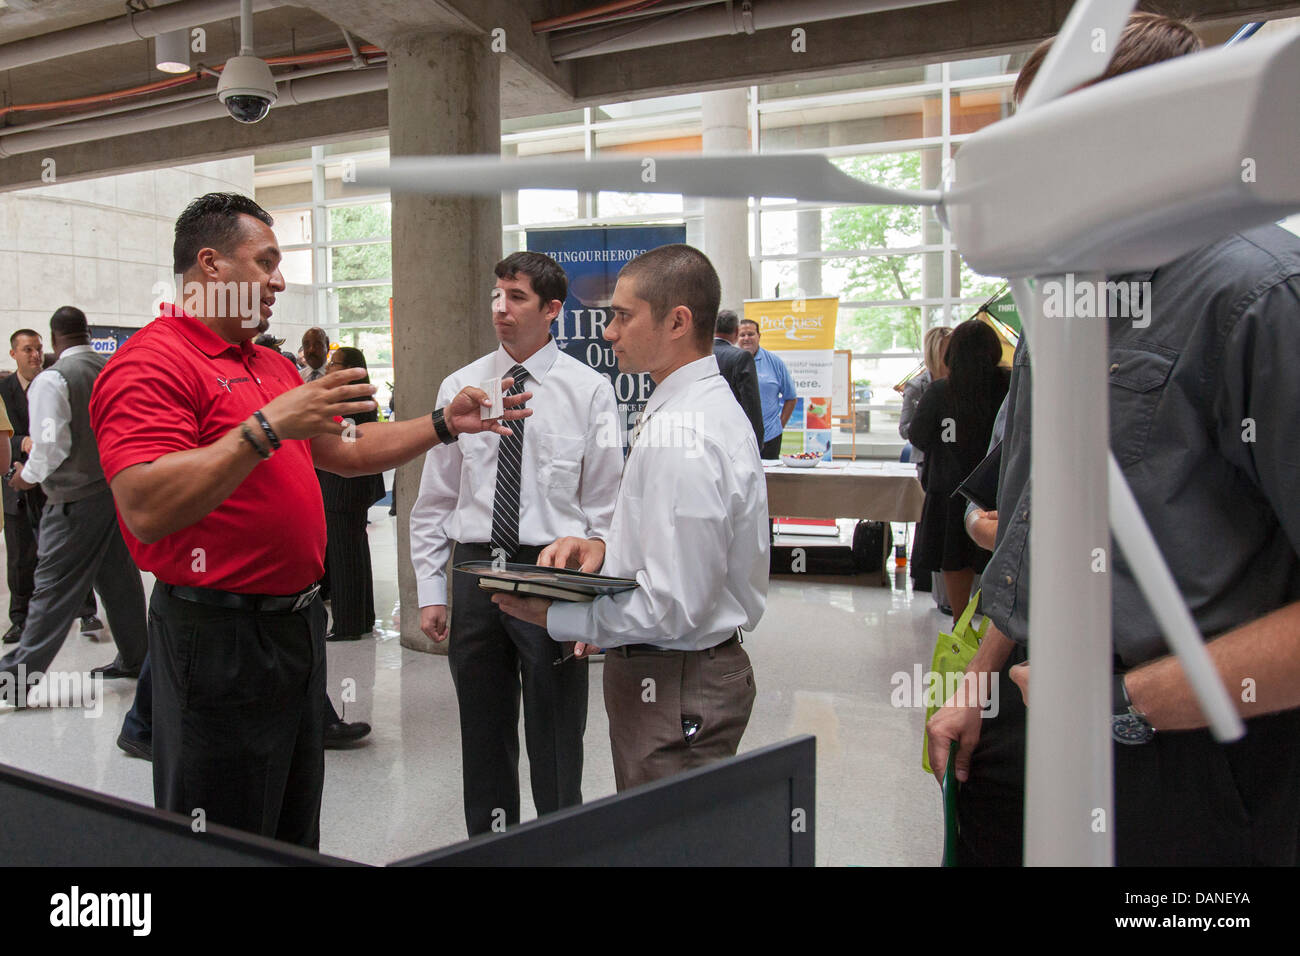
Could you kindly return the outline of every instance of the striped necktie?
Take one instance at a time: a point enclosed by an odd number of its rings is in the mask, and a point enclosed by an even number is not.
[[[492,522],[491,544],[494,557],[500,554],[507,560],[513,560],[519,543],[520,495],[524,419],[517,419],[506,422],[512,433],[499,439],[498,460]],[[514,378],[514,383],[505,395],[516,395],[523,392],[528,373],[522,365],[515,364],[507,375]]]

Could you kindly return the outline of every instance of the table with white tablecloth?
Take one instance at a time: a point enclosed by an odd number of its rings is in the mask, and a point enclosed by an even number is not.
[[[825,461],[810,469],[791,468],[779,462],[764,461],[770,515],[824,519],[850,518],[890,522],[917,522],[921,515],[924,496],[915,464],[881,461]]]

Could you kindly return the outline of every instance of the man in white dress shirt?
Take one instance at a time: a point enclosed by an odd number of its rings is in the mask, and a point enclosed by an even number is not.
[[[28,394],[32,447],[27,461],[19,466],[10,482],[16,490],[27,490],[41,483],[47,500],[41,520],[33,593],[18,646],[0,661],[0,693],[18,708],[26,705],[26,688],[48,669],[77,617],[92,584],[99,591],[119,653],[114,663],[93,669],[105,678],[137,677],[146,652],[147,638],[145,604],[140,574],[127,549],[118,526],[113,497],[102,470],[96,442],[90,426],[89,404],[92,387],[106,360],[91,348],[85,315],[76,307],[64,306],[51,317],[52,342],[59,361],[32,381]]]
[[[544,546],[563,536],[604,537],[608,531],[623,463],[615,395],[607,378],[559,350],[549,331],[567,293],[567,277],[555,261],[536,252],[519,252],[497,263],[492,319],[501,347],[445,379],[438,394],[456,394],[463,386],[513,376],[514,390],[530,390],[533,415],[510,436],[467,435],[427,453],[419,496],[411,511],[411,556],[416,572],[422,631],[438,642],[448,637],[448,561],[493,560],[535,564]],[[471,836],[519,822],[518,732],[521,684],[532,793],[539,815],[579,803],[588,695],[588,665],[581,648],[570,651],[550,640],[544,628],[500,613],[471,575],[454,574],[452,580],[449,662],[459,702],[466,824]]]
[[[648,372],[657,385],[634,432],[609,536],[556,540],[538,563],[636,578],[638,589],[580,604],[498,594],[493,600],[510,615],[545,626],[554,641],[575,641],[605,647],[604,688],[617,788],[622,790],[735,754],[752,710],[756,689],[749,659],[740,642],[740,629],[752,630],[765,610],[769,544],[766,486],[754,432],[720,373],[711,349],[720,294],[718,277],[707,257],[689,245],[660,246],[628,263],[620,273],[604,338],[611,343],[622,373]]]

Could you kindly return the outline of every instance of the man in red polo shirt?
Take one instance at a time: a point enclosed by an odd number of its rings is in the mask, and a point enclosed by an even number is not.
[[[374,409],[371,385],[352,384],[365,370],[344,370],[304,385],[291,361],[251,341],[269,320],[276,293],[285,288],[271,217],[246,196],[213,193],[192,201],[176,222],[173,270],[185,280],[175,305],[163,305],[156,320],[130,338],[101,372],[91,399],[92,424],[127,544],[138,565],[158,577],[150,603],[149,645],[153,676],[153,764],[156,806],[313,848],[318,846],[323,773],[324,613],[315,584],[322,576],[326,526],[316,467],[348,477],[388,470],[463,432],[509,431],[500,421],[480,421],[485,392],[468,387],[433,415],[345,431],[336,419]],[[507,420],[526,416],[527,392],[504,413]]]

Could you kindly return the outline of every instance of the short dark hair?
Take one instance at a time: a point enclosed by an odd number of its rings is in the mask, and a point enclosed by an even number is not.
[[[1131,14],[1114,48],[1114,52],[1104,73],[1093,82],[1100,82],[1131,71],[1201,50],[1203,43],[1186,21],[1148,12],[1136,12]],[[1038,45],[1031,53],[1021,69],[1013,88],[1013,101],[1018,105],[1030,87],[1053,43],[1050,37]]]
[[[89,332],[87,320],[83,311],[73,306],[63,306],[56,310],[51,317],[50,324],[52,334],[66,337],[77,336],[88,336]]]
[[[736,312],[732,310],[719,310],[715,324],[715,331],[717,335],[730,336],[734,334],[738,331],[738,317]]]
[[[274,219],[250,197],[234,193],[209,193],[192,201],[176,220],[173,253],[173,269],[176,275],[182,274],[196,262],[199,251],[203,248],[213,248],[225,253],[230,252],[233,246],[242,240],[244,227],[240,220],[240,215],[249,215],[270,226],[274,225]]]
[[[628,262],[618,274],[634,281],[637,297],[649,302],[655,322],[662,322],[671,309],[684,305],[691,312],[696,346],[707,349],[715,334],[715,327],[721,295],[720,280],[709,259],[699,250],[684,244],[671,244],[655,248]]]
[[[21,336],[30,336],[42,339],[41,334],[29,328],[24,328],[16,331],[11,335],[10,339],[11,349],[16,348],[16,339]]]
[[[532,290],[538,294],[543,306],[553,300],[565,301],[567,295],[568,281],[564,271],[555,260],[543,254],[529,251],[521,251],[510,254],[495,265],[494,272],[497,278],[514,278],[521,273],[530,279]]]
[[[747,324],[754,326],[757,333],[761,336],[761,325],[757,320],[749,318],[741,318],[738,323],[738,327]]]

